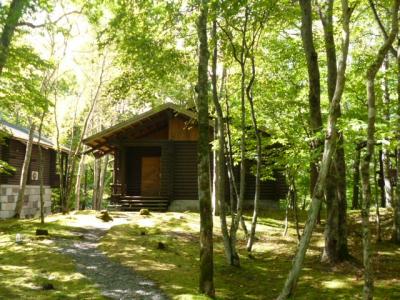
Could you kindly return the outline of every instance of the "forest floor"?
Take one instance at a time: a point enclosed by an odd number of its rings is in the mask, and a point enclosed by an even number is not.
[[[38,220],[0,221],[0,299],[104,299],[98,278],[93,278],[89,264],[107,264],[99,269],[111,268],[116,279],[118,274],[113,267],[122,265],[121,270],[140,275],[155,282],[166,294],[175,299],[204,299],[197,294],[198,278],[198,247],[199,215],[195,213],[153,213],[149,216],[141,216],[137,213],[129,214],[129,218],[115,218],[113,222],[103,224],[94,217],[95,213],[89,211],[76,214],[49,216],[45,225],[40,225]],[[215,284],[218,299],[275,299],[281,289],[290,266],[297,242],[294,226],[291,221],[287,237],[283,237],[284,212],[268,211],[261,216],[257,230],[258,240],[251,255],[246,254],[244,234],[239,233],[239,251],[242,268],[228,267],[225,262],[218,217],[214,218],[215,234]],[[345,263],[334,267],[319,263],[323,245],[323,223],[317,229],[312,240],[294,299],[360,299],[363,281],[361,263]],[[383,236],[384,242],[374,243],[375,299],[400,299],[400,247],[389,242],[391,222],[389,210],[382,210]],[[360,262],[362,256],[361,229],[359,211],[351,211],[349,215],[349,243],[351,254]],[[35,228],[49,229],[50,236],[42,238],[35,236]],[[18,232],[23,235],[23,243],[15,244],[15,236]],[[60,253],[60,240],[68,245]],[[86,248],[77,259],[78,248]],[[99,244],[103,253],[94,248]],[[112,275],[106,273],[112,285]],[[305,220],[305,213],[301,213],[301,220]],[[93,240],[87,236],[94,233]],[[50,283],[54,289],[47,289]],[[95,258],[90,258],[90,254],[94,254]],[[134,284],[127,282],[130,287]]]

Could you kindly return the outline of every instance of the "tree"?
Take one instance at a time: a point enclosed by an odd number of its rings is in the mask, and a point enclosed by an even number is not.
[[[372,157],[374,153],[375,139],[375,121],[376,115],[375,96],[375,78],[389,49],[398,33],[398,13],[400,1],[395,0],[392,2],[391,13],[391,31],[376,54],[372,62],[369,66],[366,73],[366,81],[368,105],[368,120],[367,143],[367,148],[365,153],[362,158],[361,171],[363,193],[362,212],[363,238],[363,252],[364,278],[363,299],[373,299],[373,279],[371,259],[370,260],[371,253],[369,221],[371,197],[370,176],[370,165]]]
[[[208,105],[208,60],[209,56],[207,34],[208,0],[203,0],[198,3],[200,12],[197,22],[199,45],[198,80],[197,86],[198,92],[198,97],[197,101],[198,109],[198,126],[199,130],[198,149],[198,190],[200,210],[200,272],[199,291],[213,298],[215,294],[213,275],[214,264],[213,261],[213,224],[211,202],[209,179],[209,128]]]
[[[9,55],[9,50],[14,33],[20,19],[23,15],[30,2],[29,0],[13,0],[10,4],[6,20],[0,38],[0,77],[2,74],[5,66]]]
[[[347,0],[342,0],[343,36],[342,45],[342,54],[339,61],[338,70],[334,95],[330,104],[327,128],[325,137],[324,150],[320,170],[313,194],[311,206],[308,215],[303,234],[298,247],[297,252],[292,264],[292,268],[289,273],[284,286],[278,299],[287,299],[293,292],[297,282],[301,268],[307,248],[311,238],[312,232],[317,220],[317,216],[320,209],[329,169],[336,146],[337,138],[337,132],[336,128],[338,119],[337,108],[340,103],[343,94],[345,83],[345,73],[347,64],[347,60],[350,36],[350,31],[349,27],[351,14],[354,8],[350,8]],[[311,3],[300,3],[302,9],[305,10],[304,15],[308,15],[311,10]]]
[[[25,156],[22,168],[18,194],[17,199],[15,210],[15,218],[20,218],[24,202],[24,198],[26,185],[29,174],[29,166],[30,162],[34,136],[35,128],[36,124],[32,122],[30,128],[29,133],[29,137],[26,145]]]

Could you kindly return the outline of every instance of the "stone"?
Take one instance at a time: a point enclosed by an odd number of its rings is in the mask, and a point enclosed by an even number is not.
[[[99,215],[95,216],[98,218],[104,221],[105,222],[113,221],[113,218],[112,218],[107,210],[102,210]]]
[[[55,288],[53,284],[49,282],[44,283],[42,285],[42,289],[45,290],[54,290]]]
[[[8,197],[7,195],[7,201],[8,203],[12,203],[16,202],[17,198],[17,197],[13,195],[9,195]]]
[[[49,235],[48,230],[46,229],[42,229],[38,228],[37,230],[36,228],[36,235],[47,235],[45,236]]]
[[[161,250],[165,250],[166,249],[166,245],[162,242],[158,242],[157,247],[157,249]]]
[[[140,208],[139,214],[142,215],[150,215],[150,211],[147,209],[143,209],[145,208],[141,209]]]

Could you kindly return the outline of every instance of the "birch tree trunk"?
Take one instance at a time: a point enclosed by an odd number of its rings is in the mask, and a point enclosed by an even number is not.
[[[26,145],[26,149],[25,156],[22,168],[21,173],[19,188],[16,205],[15,210],[15,218],[20,218],[24,202],[25,190],[27,181],[29,174],[29,168],[30,162],[33,143],[34,133],[35,129],[35,125],[32,121],[30,128],[29,134],[29,138]]]
[[[209,131],[208,98],[208,60],[209,54],[208,50],[207,31],[208,1],[206,0],[198,1],[200,12],[197,23],[197,28],[199,43],[198,81],[197,85],[198,89],[198,126],[199,130],[198,149],[198,190],[200,210],[200,267],[199,292],[211,297],[215,297],[215,293],[213,275],[214,270],[213,253],[213,223],[210,193],[209,174]]]
[[[370,173],[370,165],[372,157],[374,153],[375,137],[375,120],[376,116],[375,99],[375,78],[378,71],[398,32],[398,13],[400,1],[398,0],[393,0],[392,4],[391,13],[392,18],[391,25],[391,31],[390,33],[376,55],[374,60],[367,70],[366,75],[366,79],[368,106],[367,150],[362,160],[361,171],[363,194],[362,212],[363,242],[364,285],[363,292],[363,300],[373,299],[373,272],[371,260],[371,249],[369,221],[371,198]]]
[[[344,89],[346,65],[348,53],[350,32],[349,27],[350,19],[353,9],[348,6],[348,0],[342,0],[343,35],[342,46],[342,56],[339,61],[338,72],[334,95],[330,105],[327,128],[326,132],[323,155],[320,170],[313,194],[311,206],[302,236],[290,271],[287,278],[284,286],[278,298],[279,300],[286,299],[293,293],[298,280],[301,268],[311,237],[314,226],[315,226],[326,186],[327,177],[333,156],[335,152],[337,137],[336,123],[338,118],[337,111],[337,107],[340,103]],[[311,1],[300,0],[300,5],[303,12],[303,17],[307,16],[311,19]],[[310,26],[311,20],[307,20]]]

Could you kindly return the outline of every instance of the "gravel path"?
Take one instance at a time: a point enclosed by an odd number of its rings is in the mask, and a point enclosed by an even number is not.
[[[89,226],[80,227],[79,232],[83,234],[83,238],[77,241],[59,240],[58,245],[61,252],[72,257],[77,265],[77,270],[98,285],[103,295],[111,299],[141,299],[161,300],[169,298],[152,282],[138,275],[131,269],[111,260],[98,249],[99,240],[106,234],[108,229],[115,224],[126,223],[120,220],[119,222],[101,223],[101,221],[94,222]]]

